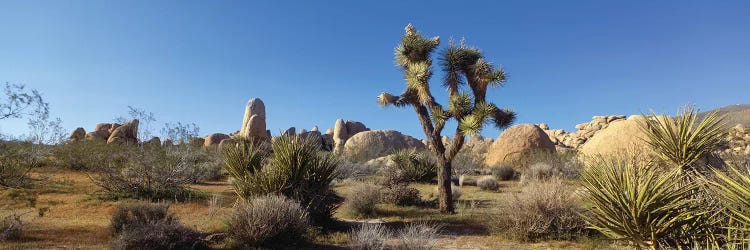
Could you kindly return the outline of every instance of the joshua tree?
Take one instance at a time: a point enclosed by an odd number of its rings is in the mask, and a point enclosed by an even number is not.
[[[439,37],[427,38],[418,33],[410,23],[405,29],[406,33],[395,50],[395,62],[403,70],[406,83],[406,90],[398,96],[385,92],[379,94],[378,99],[381,106],[392,105],[398,107],[410,106],[414,108],[426,136],[430,143],[430,148],[437,157],[438,171],[439,206],[442,213],[454,213],[451,192],[451,163],[464,144],[465,136],[477,134],[485,124],[491,123],[499,129],[509,126],[515,118],[515,113],[509,110],[499,109],[496,105],[486,101],[486,91],[489,86],[500,86],[504,83],[506,76],[503,69],[494,67],[484,59],[479,49],[465,46],[463,41],[457,47],[452,44],[441,52],[438,59],[445,76],[441,84],[448,89],[449,101],[447,109],[437,102],[430,91],[429,81],[432,75],[432,53],[439,44]],[[453,139],[448,145],[444,145],[441,139],[441,133],[447,121],[453,117],[458,123]],[[464,91],[462,86],[468,86],[471,92]]]

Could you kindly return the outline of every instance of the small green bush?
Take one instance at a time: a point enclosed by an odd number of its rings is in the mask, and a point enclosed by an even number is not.
[[[417,205],[422,204],[422,200],[418,189],[404,185],[395,185],[384,188],[381,195],[381,199],[384,203],[397,205],[400,206],[406,206]]]
[[[430,156],[429,152],[422,152],[412,149],[410,150],[400,150],[390,156],[391,160],[395,163],[395,168],[403,172],[404,177],[409,181],[420,182],[431,182],[437,175],[437,168],[434,160]]]
[[[512,179],[515,177],[516,173],[514,169],[512,167],[508,166],[501,166],[499,167],[493,167],[490,169],[493,176],[499,180],[503,181],[507,181]]]
[[[249,199],[239,204],[235,209],[228,222],[229,227],[228,231],[230,236],[240,248],[249,248],[259,246],[282,246],[289,247],[300,241],[308,227],[308,214],[302,206],[297,202],[278,195],[269,195]]]
[[[0,241],[4,241],[17,240],[21,239],[24,230],[25,224],[21,219],[21,216],[17,214],[12,214],[5,217],[0,220]]]
[[[574,152],[568,152],[542,151],[538,151],[522,157],[519,161],[520,171],[521,177],[525,180],[533,180],[544,179],[552,177],[557,177],[571,179],[578,178],[583,168],[583,164]]]
[[[358,217],[368,217],[374,215],[376,211],[376,205],[380,199],[380,187],[375,185],[362,183],[352,187],[342,206],[342,207],[347,214]]]

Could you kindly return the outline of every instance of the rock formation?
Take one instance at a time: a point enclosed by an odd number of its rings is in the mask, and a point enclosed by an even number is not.
[[[218,145],[220,144],[222,140],[229,139],[230,139],[230,136],[225,134],[219,133],[213,133],[203,138],[204,140],[203,146],[205,147],[209,147],[213,146]]]
[[[70,135],[68,139],[69,142],[81,141],[85,139],[86,137],[86,132],[84,128],[78,127],[80,128],[75,129]]]
[[[133,143],[133,144],[138,142],[138,128],[139,122],[138,118],[127,122],[120,126],[117,124],[113,124],[119,126],[112,126],[115,127],[112,131],[110,136],[107,141],[107,143]]]
[[[650,150],[647,144],[642,140],[645,136],[642,132],[639,124],[645,117],[641,115],[633,115],[625,119],[619,119],[609,123],[606,129],[600,130],[586,141],[587,142],[578,148],[580,153],[588,156],[607,155],[623,153],[635,150]]]

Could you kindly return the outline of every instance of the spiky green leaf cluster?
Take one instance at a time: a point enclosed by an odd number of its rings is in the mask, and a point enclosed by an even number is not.
[[[728,130],[724,122],[724,117],[720,116],[716,111],[711,113],[699,122],[697,122],[697,112],[691,107],[687,107],[679,113],[675,120],[667,116],[661,116],[654,114],[650,115],[644,121],[639,123],[646,137],[645,141],[657,154],[662,160],[672,163],[683,169],[690,168],[695,162],[719,147]]]
[[[691,228],[705,211],[700,211],[691,198],[689,194],[698,187],[694,184],[686,184],[680,181],[680,172],[676,170],[664,173],[658,172],[653,168],[646,168],[633,166],[622,160],[612,159],[601,159],[589,164],[582,176],[583,185],[585,189],[583,196],[588,211],[584,215],[591,228],[600,232],[611,239],[628,241],[640,247],[659,248],[661,244],[668,244],[661,247],[678,245],[684,241],[688,235],[696,235],[691,232]]]
[[[716,178],[709,181],[709,186],[719,198],[722,204],[726,209],[727,214],[738,226],[731,228],[739,231],[746,236],[750,236],[750,168],[742,169],[736,166],[730,166],[728,173],[715,169],[713,171]],[[746,241],[750,244],[750,238]]]
[[[327,152],[320,151],[319,144],[313,137],[285,136],[275,137],[271,144],[271,154],[265,154],[252,143],[239,143],[223,150],[223,156],[226,164],[225,168],[230,177],[234,179],[232,183],[234,190],[241,199],[248,199],[259,195],[274,194],[279,194],[296,200],[307,207],[311,215],[320,219],[330,216],[336,204],[331,202],[335,195],[330,188],[330,184],[339,174],[337,168],[339,164],[334,155]]]

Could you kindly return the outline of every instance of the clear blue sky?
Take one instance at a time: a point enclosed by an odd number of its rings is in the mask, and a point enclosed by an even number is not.
[[[373,129],[395,129],[417,137],[424,137],[412,109],[379,108],[374,97],[382,91],[400,93],[405,86],[401,73],[393,64],[393,51],[407,23],[413,23],[423,34],[441,37],[444,46],[449,38],[466,38],[468,44],[481,47],[490,61],[504,66],[510,77],[507,86],[489,91],[488,99],[518,112],[518,123],[548,123],[550,127],[571,130],[575,124],[589,121],[593,115],[638,113],[650,111],[674,113],[682,104],[694,104],[703,110],[750,101],[750,1],[483,1],[479,2],[397,1],[302,1],[295,3],[286,1],[53,1],[1,1],[0,6],[0,82],[20,83],[41,90],[51,105],[52,116],[63,118],[65,128],[85,127],[89,131],[99,122],[111,122],[114,117],[125,115],[129,104],[155,113],[159,129],[164,122],[194,122],[201,127],[201,134],[236,131],[240,126],[245,104],[252,97],[261,97],[267,106],[268,127],[275,134],[288,127],[307,128],[317,125],[323,130],[333,125],[336,118],[360,120]],[[18,135],[26,132],[25,120],[2,120],[0,132]],[[487,127],[482,135],[496,137],[500,131]],[[435,80],[433,89],[439,97],[446,95]]]

